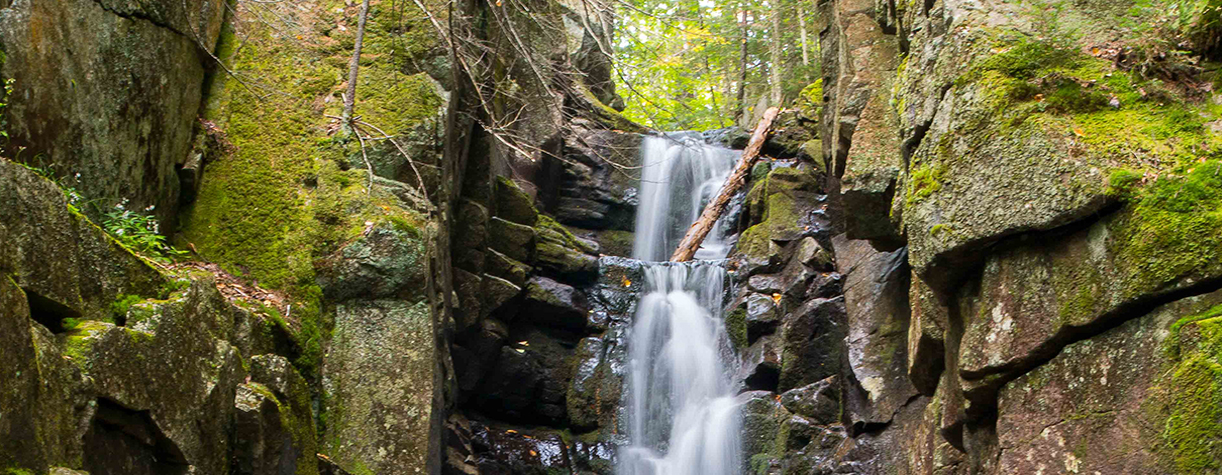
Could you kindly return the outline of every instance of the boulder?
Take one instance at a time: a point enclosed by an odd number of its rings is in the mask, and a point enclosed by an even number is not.
[[[485,259],[485,251],[487,243],[489,213],[484,206],[468,199],[462,199],[456,207],[455,216],[455,223],[452,231],[451,242],[454,266],[476,273],[484,271]],[[488,255],[487,260],[491,261],[495,259],[492,255]]]
[[[501,253],[489,249],[485,266],[488,274],[505,280],[514,285],[521,287],[525,285],[532,268]]]
[[[639,172],[630,168],[640,166],[639,148],[642,137],[638,134],[619,132],[603,128],[582,126],[565,136],[563,158],[545,156],[543,162],[544,179],[540,181],[540,199],[544,208],[563,224],[596,230],[613,229],[629,231],[633,228],[636,204],[635,194],[639,181]]]
[[[609,428],[614,427],[616,415],[620,409],[621,397],[623,393],[624,370],[616,370],[617,363],[606,356],[623,356],[624,351],[614,352],[620,342],[613,339],[609,341],[593,337],[586,337],[579,342],[575,353],[576,363],[566,397],[567,412],[571,425],[578,429],[590,430],[600,427]]]
[[[43,157],[37,166],[52,165],[56,174],[91,199],[101,199],[107,208],[127,197],[131,210],[155,205],[154,213],[164,225],[173,222],[179,198],[179,179],[174,166],[186,161],[201,104],[206,65],[200,52],[215,49],[225,11],[225,2],[218,0],[131,2],[109,1],[74,1],[51,4],[24,1],[7,3],[0,15],[0,47],[7,55],[0,68],[3,77],[13,79],[13,96],[5,112],[10,137],[6,146],[11,151],[25,147],[24,157]]]
[[[911,307],[911,315],[908,330],[907,364],[909,379],[915,388],[927,396],[933,396],[945,364],[945,334],[949,324],[949,309],[941,302],[936,294],[914,274],[910,280],[909,303]]]
[[[588,326],[590,309],[586,296],[576,288],[545,277],[534,277],[527,285],[525,302],[517,314],[517,319],[534,323],[540,326],[567,330],[584,334]]]
[[[1150,219],[1168,219],[1161,216],[1147,216],[1148,209],[1136,207],[1124,210],[1045,245],[1018,247],[994,254],[986,261],[980,283],[980,295],[964,314],[963,346],[959,363],[963,377],[983,391],[991,388],[989,375],[1021,372],[1054,354],[1056,350],[1068,343],[1082,330],[1123,320],[1146,302],[1171,297],[1222,277],[1222,264],[1198,254],[1202,248],[1193,243],[1174,240],[1165,241],[1158,252],[1148,254]]]
[[[440,460],[441,414],[440,383],[432,317],[426,302],[413,303],[399,300],[374,300],[345,303],[337,307],[331,344],[323,368],[323,386],[328,404],[325,409],[327,428],[325,448],[331,459],[343,469],[352,472],[397,473],[430,472]]]
[[[576,237],[567,229],[549,217],[542,217],[536,229],[538,236],[536,247],[536,257],[541,270],[559,278],[583,283],[595,281],[597,275],[598,263],[596,246]]]
[[[779,343],[781,354],[781,363],[778,390],[783,391],[813,383],[838,373],[844,357],[842,346],[846,333],[845,298],[815,299],[807,302],[782,318]]]
[[[506,177],[497,176],[494,183],[494,202],[495,210],[493,215],[514,223],[532,227],[536,225],[539,215],[533,204],[533,199],[515,183]]]
[[[357,239],[327,258],[318,271],[318,279],[325,296],[335,302],[340,302],[355,298],[372,299],[403,297],[418,297],[422,292],[427,274],[424,240],[416,229],[387,220],[376,222]]]
[[[111,318],[111,304],[124,295],[152,296],[159,292],[166,279],[150,265],[135,255],[82,215],[71,211],[63,193],[54,183],[11,161],[0,161],[0,217],[0,268],[10,271],[33,305],[34,318],[53,328],[65,317],[97,319]]]
[[[878,252],[865,240],[848,240],[842,235],[833,240],[840,273],[845,275],[844,306],[847,312],[847,345],[849,366],[859,386],[851,386],[847,392],[850,396],[845,402],[847,413],[854,423],[886,423],[917,392],[909,380],[907,369],[907,344],[910,313],[908,297],[910,272],[907,265],[907,253],[905,249],[889,252]]]
[[[750,390],[776,391],[780,375],[782,359],[782,354],[775,335],[766,335],[753,343],[745,351],[741,351],[738,379],[742,380],[744,387]]]
[[[805,386],[787,391],[781,394],[780,399],[781,404],[792,413],[806,418],[816,424],[828,425],[837,423],[840,419],[840,384],[837,376],[831,376],[827,378]]]
[[[526,263],[534,262],[536,235],[535,228],[511,222],[497,217],[489,219],[488,232],[488,244],[490,248],[518,261]]]

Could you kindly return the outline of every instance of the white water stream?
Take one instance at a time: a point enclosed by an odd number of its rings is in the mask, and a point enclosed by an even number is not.
[[[719,223],[706,239],[694,262],[681,264],[664,262],[673,252],[689,226],[697,219],[704,205],[713,199],[739,159],[739,152],[706,144],[694,133],[678,133],[663,137],[647,137],[642,144],[643,167],[633,257],[645,262],[645,295],[641,298],[629,337],[628,426],[629,446],[621,450],[618,475],[729,475],[738,473],[741,466],[739,430],[741,425],[731,380],[733,356],[722,320],[725,274],[722,262],[728,251],[725,223]]]

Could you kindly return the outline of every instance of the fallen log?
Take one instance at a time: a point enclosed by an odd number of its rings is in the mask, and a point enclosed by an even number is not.
[[[689,229],[670,260],[676,262],[682,262],[691,260],[735,194],[744,186],[747,176],[757,160],[763,145],[769,134],[773,122],[780,110],[775,107],[767,109],[754,131],[737,167],[727,179],[719,194],[703,211],[698,219]]]

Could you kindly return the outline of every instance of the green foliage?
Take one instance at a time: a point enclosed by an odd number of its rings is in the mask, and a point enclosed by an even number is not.
[[[8,98],[12,95],[14,79],[11,78],[6,80],[2,80],[0,87],[0,146],[10,138],[7,130],[7,120],[4,112],[8,105]],[[0,64],[3,63],[2,53],[0,53]]]
[[[121,294],[117,296],[115,301],[110,304],[110,312],[112,317],[115,321],[124,322],[129,310],[132,306],[142,301],[144,299],[137,295]]]
[[[763,2],[758,0],[701,2],[695,1],[631,0],[623,7],[617,8],[615,48],[617,92],[624,97],[627,107],[623,114],[633,120],[662,130],[719,128],[732,125],[738,104],[737,93],[742,72],[743,25],[739,22],[746,11],[746,59],[745,108],[754,107],[758,98],[768,94],[771,68],[780,68],[782,88],[786,102],[798,98],[804,88],[821,75],[813,3],[790,0]],[[771,64],[769,45],[780,44],[782,64]],[[803,60],[800,14],[807,29],[807,63]],[[771,15],[780,8],[781,29],[773,32]]]
[[[186,251],[181,251],[166,243],[164,236],[159,233],[159,223],[153,215],[147,215],[126,209],[127,199],[117,205],[103,214],[103,229],[123,245],[131,250],[151,259],[166,262],[174,257],[186,255]],[[152,211],[151,206],[143,211]]]

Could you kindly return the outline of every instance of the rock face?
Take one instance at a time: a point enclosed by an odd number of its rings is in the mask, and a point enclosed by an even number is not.
[[[5,218],[4,271],[0,283],[0,325],[4,326],[3,378],[0,382],[4,441],[0,446],[0,465],[42,473],[78,469],[91,473],[224,473],[232,466],[247,467],[242,473],[315,473],[315,432],[305,382],[283,358],[271,355],[252,358],[249,370],[242,356],[275,351],[277,328],[268,316],[256,315],[231,303],[220,293],[212,276],[198,275],[189,280],[162,274],[112,240],[83,216],[68,213],[64,195],[53,184],[6,160],[0,163],[2,189],[19,194],[4,199],[23,206],[3,206],[5,211],[22,210]],[[54,264],[29,268],[29,253],[46,249]],[[230,439],[240,420],[250,430],[239,440]]]
[[[1220,148],[1203,122],[1214,119],[1203,99],[1173,91],[1152,103],[1146,92],[1157,84],[1114,55],[1098,54],[1102,45],[1131,45],[1144,40],[1142,34],[1120,26],[1134,15],[1159,15],[1157,4],[1125,11],[1114,3],[1078,2],[1051,10],[998,2],[832,0],[821,4],[823,154],[840,185],[844,236],[831,243],[844,284],[848,338],[841,400],[850,434],[827,466],[860,473],[1207,473],[1217,469],[1215,438],[1195,431],[1215,429],[1212,408],[1197,418],[1199,403],[1222,397],[1212,366],[1219,358],[1212,331],[1222,279],[1215,262],[1219,240],[1204,229],[1218,222],[1219,194],[1208,190],[1216,162],[1179,148],[1182,139],[1213,151]],[[1183,123],[1180,138],[1150,130],[1129,135],[1132,123]],[[1126,140],[1142,140],[1131,148],[1115,145]]]
[[[9,156],[25,157],[31,165],[50,168],[90,199],[103,199],[108,207],[127,197],[133,210],[155,204],[157,216],[165,222],[171,222],[179,199],[179,178],[175,167],[187,161],[202,96],[208,55],[215,49],[225,11],[225,1],[213,0],[143,2],[81,1],[49,3],[23,1],[9,2],[0,11],[0,46],[7,58],[0,63],[0,74],[13,80],[13,93],[7,112],[10,139],[6,146]]]

